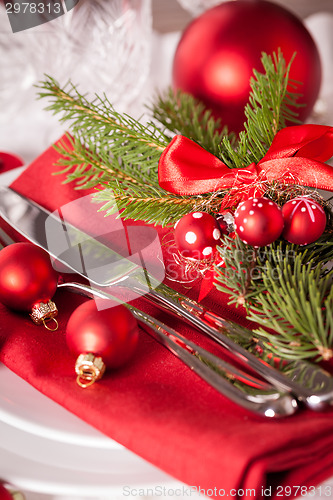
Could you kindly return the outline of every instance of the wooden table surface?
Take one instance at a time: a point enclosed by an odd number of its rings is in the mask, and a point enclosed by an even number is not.
[[[181,30],[189,23],[192,18],[190,14],[182,9],[177,0],[152,0],[154,29],[159,32],[163,33],[173,31],[177,31]],[[300,17],[304,18],[316,12],[328,12],[333,13],[333,0],[273,0],[277,3],[283,5],[288,8]]]

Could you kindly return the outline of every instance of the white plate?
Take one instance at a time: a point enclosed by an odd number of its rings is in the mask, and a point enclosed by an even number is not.
[[[0,422],[13,426],[19,430],[50,440],[89,447],[102,448],[110,450],[118,450],[123,448],[121,445],[110,439],[53,401],[41,394],[29,384],[5,367],[4,365],[0,364]]]

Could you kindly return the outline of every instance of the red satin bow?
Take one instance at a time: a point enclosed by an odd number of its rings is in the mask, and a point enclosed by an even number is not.
[[[264,157],[257,165],[253,163],[247,167],[230,169],[219,159],[188,138],[180,135],[175,136],[169,145],[161,155],[159,163],[159,183],[162,188],[173,193],[183,195],[195,195],[230,188],[229,194],[224,199],[221,208],[235,205],[246,195],[262,195],[262,190],[259,181],[270,181],[282,179],[287,184],[298,184],[333,191],[333,167],[323,163],[333,156],[333,127],[317,125],[300,125],[286,128],[277,133],[268,151]],[[199,301],[207,295],[213,286],[215,272],[213,268],[206,274],[201,286]],[[239,193],[232,197],[229,195],[235,191]]]
[[[182,195],[194,195],[221,190],[228,188],[243,188],[249,184],[249,187],[259,181],[270,181],[282,179],[287,184],[298,184],[325,190],[333,191],[333,167],[322,163],[333,157],[333,127],[318,125],[301,125],[286,128],[277,133],[268,151],[262,160],[257,164],[253,163],[246,168],[229,168],[219,159],[191,140],[181,135],[176,135],[161,155],[159,163],[159,183],[161,187],[170,192]]]

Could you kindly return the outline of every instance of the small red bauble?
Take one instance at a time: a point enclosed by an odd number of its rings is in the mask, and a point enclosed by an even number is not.
[[[250,86],[250,79],[253,75],[253,68],[262,72],[261,55],[263,51],[270,55],[280,48],[287,64],[296,51],[296,56],[291,67],[290,78],[303,83],[297,89],[302,95],[298,102],[307,105],[299,109],[300,119],[304,120],[309,116],[318,96],[321,82],[321,64],[318,50],[310,34],[300,19],[285,8],[274,3],[262,0],[238,0],[223,3],[205,12],[191,23],[184,32],[176,50],[173,66],[173,86],[191,94],[202,101],[219,118],[235,132],[242,130],[245,119],[244,108],[248,101]]]
[[[302,245],[306,245],[315,241],[321,236],[325,229],[326,225],[326,214],[322,207],[312,199],[308,197],[298,197],[289,201],[283,205],[282,210],[284,221],[284,226],[283,237],[291,243]]]
[[[39,304],[43,309],[47,309],[47,304],[55,305],[50,301],[56,291],[58,280],[58,274],[53,268],[48,254],[42,249],[30,243],[17,243],[8,246],[1,250],[0,255],[0,302],[9,307],[15,310],[24,311],[34,311],[35,316],[31,316],[33,320],[38,323],[43,321],[43,314],[39,317]],[[53,317],[51,312],[44,317]]]
[[[111,301],[105,304],[109,307],[99,310],[94,300],[92,300],[80,305],[73,313],[68,322],[66,330],[66,341],[70,351],[79,356],[76,365],[76,372],[80,378],[88,380],[88,384],[80,383],[83,388],[102,376],[106,367],[117,368],[126,363],[133,355],[137,346],[139,333],[137,321],[129,310],[124,306]]]
[[[278,205],[267,198],[262,197],[260,198],[252,198],[239,204],[235,213],[235,230],[242,241],[256,247],[266,246],[274,241],[281,235],[284,226],[282,212]]]
[[[229,233],[229,228],[233,225],[234,219],[230,212],[226,212],[224,213],[218,213],[216,216],[216,220],[219,226],[221,233],[221,235],[228,235]]]
[[[185,215],[176,223],[174,231],[174,236],[177,247],[184,257],[195,259],[206,259],[211,257],[221,236],[220,226],[213,216],[204,212],[194,212]]]

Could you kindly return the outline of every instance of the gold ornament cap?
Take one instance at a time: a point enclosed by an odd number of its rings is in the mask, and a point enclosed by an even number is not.
[[[33,306],[32,311],[29,315],[35,324],[39,325],[43,324],[45,328],[51,331],[54,331],[58,329],[58,323],[55,318],[58,314],[58,310],[54,302],[50,300],[47,302],[43,302],[37,303]],[[55,324],[55,328],[50,328],[46,323],[52,320]]]
[[[80,354],[76,361],[75,367],[75,371],[77,375],[77,383],[80,387],[85,388],[91,385],[96,381],[102,378],[105,371],[106,367],[101,357],[96,356],[92,353],[86,353],[84,354]]]

